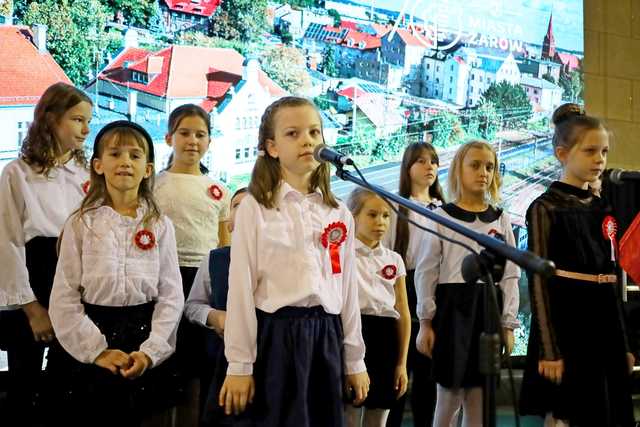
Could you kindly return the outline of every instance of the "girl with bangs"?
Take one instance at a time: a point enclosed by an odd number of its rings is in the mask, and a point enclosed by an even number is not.
[[[479,283],[465,283],[460,268],[462,261],[469,251],[429,233],[424,233],[422,244],[416,263],[415,281],[418,301],[417,310],[420,326],[416,344],[419,351],[432,359],[433,378],[437,384],[437,398],[433,427],[449,427],[456,416],[461,404],[463,408],[463,427],[482,425],[482,386],[485,378],[479,373],[479,340],[484,324],[484,301],[482,287]],[[457,150],[449,170],[449,192],[453,202],[441,206],[435,212],[477,232],[491,235],[514,247],[515,241],[509,215],[496,206],[499,201],[500,176],[498,172],[496,152],[487,141],[475,140],[464,144]],[[512,352],[514,341],[513,330],[518,327],[517,314],[519,301],[518,284],[520,268],[508,260],[496,290],[498,304],[502,306],[500,315],[506,356]],[[465,243],[479,252],[482,248],[477,243],[438,224],[430,223],[430,227],[442,235]]]
[[[168,218],[160,213],[152,195],[154,160],[153,144],[148,132],[133,122],[119,121],[106,125],[97,135],[91,161],[91,181],[88,193],[80,207],[68,220],[60,240],[60,256],[50,300],[50,316],[59,343],[50,350],[48,369],[54,393],[53,418],[56,423],[139,426],[146,419],[172,404],[172,373],[166,361],[175,349],[175,333],[184,303],[173,226]]]

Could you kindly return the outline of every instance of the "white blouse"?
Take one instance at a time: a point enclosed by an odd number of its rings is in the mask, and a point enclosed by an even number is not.
[[[371,249],[356,238],[356,260],[359,286],[358,293],[359,304],[361,313],[365,315],[372,315],[385,317],[400,318],[400,314],[395,308],[396,298],[395,285],[398,278],[406,276],[405,266],[399,254],[387,248],[381,242],[377,247]]]
[[[150,336],[140,347],[156,365],[170,356],[175,349],[176,329],[182,312],[184,298],[178,265],[174,229],[169,219],[164,215],[149,228],[156,240],[154,247],[145,250],[138,247],[134,241],[135,234],[142,229],[141,221],[144,215],[144,208],[138,208],[137,218],[123,216],[106,205],[86,213],[82,218],[72,217],[65,225],[57,268],[50,300],[49,314],[58,340],[65,350],[81,363],[92,363],[107,347],[106,338],[89,317],[84,313],[83,302],[96,305],[119,307],[143,304],[151,301],[155,302]]]
[[[251,375],[256,356],[257,322],[255,308],[270,313],[287,306],[309,307],[321,305],[327,313],[340,315],[344,332],[344,358],[347,374],[364,372],[364,343],[362,338],[360,313],[358,305],[358,288],[355,268],[354,229],[353,217],[344,204],[340,203],[337,209],[326,205],[319,191],[305,195],[283,182],[277,196],[276,208],[268,209],[261,205],[250,195],[245,197],[237,210],[231,248],[231,258],[225,334],[225,355],[229,362],[228,375]],[[346,226],[346,239],[338,248],[340,272],[333,272],[330,251],[321,244],[321,237],[329,225],[340,222]]]
[[[157,202],[162,212],[170,218],[175,227],[179,261],[180,266],[187,267],[198,267],[203,258],[207,256],[210,250],[218,247],[218,232],[219,222],[228,221],[229,213],[230,195],[228,189],[222,184],[205,175],[192,175],[163,171],[157,175],[155,184],[154,193]]]
[[[89,176],[86,169],[72,160],[61,166],[53,168],[48,177],[35,172],[24,160],[17,159],[6,165],[0,178],[0,260],[3,278],[0,282],[0,309],[15,309],[36,299],[29,282],[25,256],[25,244],[36,236],[57,237],[60,233],[68,216],[79,206],[85,194],[82,187],[84,183],[88,182]]]
[[[210,305],[210,300],[212,292],[211,287],[211,279],[209,269],[209,256],[205,256],[202,261],[198,270],[195,276],[193,284],[188,297],[185,303],[184,313],[188,320],[192,322],[208,328],[207,321],[208,315],[210,311],[214,310]]]
[[[434,316],[437,304],[435,297],[436,286],[440,284],[447,286],[453,286],[457,283],[465,283],[460,270],[463,259],[470,253],[466,249],[443,240],[430,233],[424,232],[421,250],[418,257],[415,275],[415,283],[417,295],[417,315],[419,319],[431,320]],[[507,260],[502,280],[498,283],[503,293],[502,327],[513,329],[520,327],[517,317],[519,302],[518,281],[520,277],[520,268],[513,262]],[[479,233],[492,235],[495,231],[504,236],[506,243],[515,247],[515,240],[509,215],[504,211],[497,219],[486,222],[476,217],[471,222],[462,220],[448,214],[442,206],[435,211],[439,215],[470,228]],[[430,221],[429,227],[449,238],[463,242],[478,252],[483,249],[479,244],[439,224]]]
[[[424,231],[410,223],[408,224],[409,232],[409,239],[405,258],[406,270],[415,270],[416,266],[416,261],[423,236]],[[383,241],[386,247],[393,250],[395,245],[398,216],[392,209],[389,229]],[[426,227],[429,221],[427,218],[409,209],[408,214],[408,218],[421,226]],[[410,200],[415,203],[432,210],[435,209],[442,204],[440,200],[435,199],[430,203],[424,203],[411,196]],[[394,206],[399,207],[394,202]]]

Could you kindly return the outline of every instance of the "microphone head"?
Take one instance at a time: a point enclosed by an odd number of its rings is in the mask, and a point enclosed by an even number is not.
[[[320,144],[316,146],[313,151],[313,156],[316,161],[321,162],[321,163],[327,161],[323,159],[322,159],[320,154],[323,149],[327,148],[328,147],[324,144]]]
[[[611,169],[609,176],[609,180],[613,183],[619,185],[623,184],[622,179],[622,175],[621,177],[623,170],[621,169]]]

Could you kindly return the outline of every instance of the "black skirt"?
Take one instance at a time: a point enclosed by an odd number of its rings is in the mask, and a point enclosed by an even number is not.
[[[179,368],[179,372],[183,381],[187,381],[191,378],[199,377],[203,368],[205,354],[205,350],[203,344],[203,334],[202,327],[189,321],[183,313],[178,327],[177,336],[176,350],[175,354]],[[198,267],[180,267],[180,272],[183,286],[184,298],[188,298]]]
[[[628,372],[624,336],[618,316],[615,286],[610,284],[599,284],[555,277],[549,289],[553,302],[551,319],[554,323],[558,344],[564,363],[564,375],[560,385],[556,385],[538,374],[538,364],[541,352],[541,341],[536,319],[532,320],[520,401],[522,413],[543,416],[550,411],[558,419],[570,420],[572,426],[604,426],[609,427],[634,426],[631,393],[631,378]],[[591,310],[595,307],[599,309],[596,314]]]
[[[380,316],[362,315],[362,334],[366,346],[365,363],[370,380],[370,388],[366,399],[362,405],[367,408],[376,409],[374,408],[390,409],[397,400],[397,390],[395,390],[395,369],[397,365],[398,357],[397,321],[393,318]]]
[[[93,425],[108,425],[114,423],[130,426],[137,426],[145,417],[173,406],[177,398],[177,380],[175,372],[175,361],[171,358],[159,365],[149,369],[140,377],[133,379],[127,379],[94,364],[86,364],[77,361],[58,344],[53,344],[49,352],[48,357],[47,373],[51,389],[51,412],[55,422],[70,423],[89,423]],[[105,336],[109,349],[117,349],[127,353],[138,350],[140,345],[149,337],[155,303],[152,302],[135,306],[113,307],[84,304],[85,313],[96,325]]]
[[[25,257],[30,286],[37,300],[43,307],[48,308],[51,291],[57,263],[57,254],[56,250],[57,238],[37,236],[25,244]],[[22,309],[0,311],[0,349],[7,351],[29,345],[33,342],[33,334],[26,315]]]
[[[484,327],[484,297],[482,284],[453,283],[455,284],[437,284],[436,293],[437,308],[433,323],[435,335],[435,342],[433,350],[433,379],[444,388],[466,388],[482,386],[485,378],[479,373],[479,339]],[[502,291],[496,286],[496,295],[500,312],[502,308]]]

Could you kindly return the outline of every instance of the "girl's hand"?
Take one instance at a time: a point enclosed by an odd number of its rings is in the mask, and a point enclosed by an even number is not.
[[[421,320],[420,323],[420,327],[419,332],[416,339],[416,346],[418,351],[424,355],[430,358],[432,357],[432,353],[435,340],[435,333],[431,325],[431,320]]]
[[[255,383],[252,375],[227,375],[224,382],[219,395],[219,405],[225,408],[225,414],[229,415],[233,414],[237,415],[245,411],[247,404],[253,402],[255,391]]]
[[[351,391],[355,392],[355,398],[352,403],[357,406],[361,404],[366,398],[368,394],[370,384],[370,380],[367,372],[363,372],[355,374],[346,375],[346,391],[349,396]]]
[[[141,376],[152,364],[151,360],[147,354],[141,351],[135,351],[129,354],[131,362],[130,366],[126,368],[120,368],[120,374],[125,378],[134,379]]]
[[[38,301],[34,301],[21,306],[26,315],[33,334],[34,340],[37,342],[51,342],[55,336],[54,332],[48,312]]]
[[[543,376],[549,380],[557,384],[561,383],[564,370],[564,364],[562,359],[555,361],[540,360],[538,364],[538,370],[539,374]]]
[[[407,372],[406,365],[400,365],[395,367],[394,381],[396,393],[396,398],[398,399],[406,393],[408,384],[408,376]]]
[[[503,329],[504,345],[504,349],[503,349],[505,357],[506,356],[510,356],[513,350],[514,346],[515,339],[514,337],[514,333],[512,329],[504,328]]]
[[[101,367],[109,370],[115,375],[121,370],[127,369],[131,366],[132,362],[130,355],[122,351],[118,350],[110,349],[105,350],[95,359],[94,364]]]
[[[635,365],[635,356],[632,354],[634,353],[627,352],[626,355],[628,365],[629,373],[631,374]]]
[[[211,309],[207,316],[207,326],[211,327],[220,337],[224,337],[224,331],[226,316],[226,312],[221,310]]]

